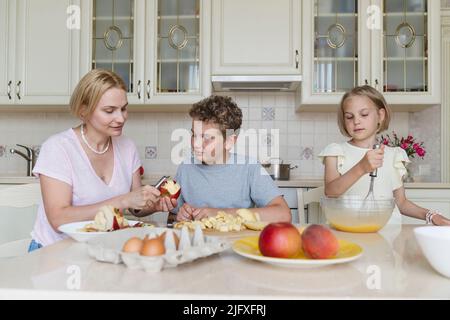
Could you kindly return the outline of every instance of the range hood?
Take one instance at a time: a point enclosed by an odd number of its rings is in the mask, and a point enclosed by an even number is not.
[[[219,92],[226,91],[249,91],[253,90],[282,91],[296,91],[302,79],[302,75],[276,75],[254,76],[230,76],[212,76],[212,82],[214,90]]]

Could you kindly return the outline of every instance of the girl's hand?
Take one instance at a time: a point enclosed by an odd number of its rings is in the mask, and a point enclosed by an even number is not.
[[[370,150],[366,153],[364,157],[359,163],[359,165],[362,169],[364,173],[370,173],[383,166],[384,153],[385,145],[382,145],[380,149],[376,149]]]
[[[159,199],[160,195],[160,191],[155,188],[147,185],[136,189],[132,191],[124,196],[123,202],[125,208],[142,209],[146,207],[151,207],[155,206],[155,204]]]
[[[450,226],[450,220],[441,215],[435,215],[433,218],[433,224],[435,224],[437,226]]]

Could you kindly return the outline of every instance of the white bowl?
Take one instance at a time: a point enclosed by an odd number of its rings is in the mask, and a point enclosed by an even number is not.
[[[86,242],[86,241],[99,235],[107,234],[109,232],[87,232],[81,231],[79,230],[83,228],[88,224],[93,223],[93,221],[85,221],[81,222],[78,222],[61,225],[58,229],[61,232],[67,235],[73,239],[78,242]],[[137,223],[139,223],[139,221],[131,221],[129,220],[128,222],[130,226],[133,226]]]
[[[363,233],[369,233],[376,232],[385,226],[391,217],[395,204],[393,199],[387,199],[367,200],[358,196],[346,196],[337,198],[321,197],[321,206],[330,225],[337,230],[346,232]]]
[[[427,227],[420,227],[413,230],[418,243],[428,261],[436,271],[449,278],[450,278],[450,227],[444,227],[431,226]]]

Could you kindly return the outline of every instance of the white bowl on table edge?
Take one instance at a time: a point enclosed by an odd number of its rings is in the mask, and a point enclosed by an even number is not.
[[[85,242],[90,239],[99,235],[108,234],[109,232],[90,232],[78,231],[84,228],[88,224],[95,222],[93,221],[83,221],[81,222],[76,222],[62,225],[57,229],[61,232],[67,235],[73,239],[78,242]],[[129,226],[133,226],[141,221],[132,221],[128,220]],[[111,231],[112,233],[116,231]]]
[[[444,226],[429,226],[425,227],[419,227],[414,229],[414,233],[417,241],[423,253],[428,261],[435,270],[446,277],[450,278],[450,227]]]

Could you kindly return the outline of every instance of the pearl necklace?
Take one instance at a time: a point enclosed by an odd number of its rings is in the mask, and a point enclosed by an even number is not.
[[[84,129],[84,124],[82,124],[81,127],[81,136],[83,141],[90,150],[96,154],[100,155],[104,154],[109,150],[110,144],[110,139],[108,139],[108,142],[104,150],[102,151],[98,151],[94,148],[90,146],[85,136]]]

